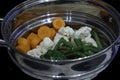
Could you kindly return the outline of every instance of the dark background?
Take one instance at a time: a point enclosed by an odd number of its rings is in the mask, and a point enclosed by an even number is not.
[[[11,79],[16,80],[20,79],[23,80],[38,80],[36,79],[35,79],[27,75],[20,70],[13,62],[10,58],[7,52],[7,49],[2,47],[0,47],[0,67],[1,79],[6,80],[6,79],[13,80]],[[120,71],[120,51],[118,51],[118,53],[112,62],[108,67],[107,69],[106,69],[102,72],[94,79],[92,80],[110,80],[114,79],[116,80],[120,80],[120,75],[119,77]],[[0,0],[0,17],[2,17],[3,18],[9,10],[10,10],[17,5],[23,1],[26,1],[24,0]],[[118,10],[120,13],[120,5],[119,0],[102,0],[108,3]],[[0,37],[1,39],[1,35]]]

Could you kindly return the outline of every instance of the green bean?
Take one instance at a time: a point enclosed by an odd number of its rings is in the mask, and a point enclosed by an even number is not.
[[[60,47],[61,43],[63,43],[64,38],[61,38],[58,42],[54,48],[54,50],[56,50]]]
[[[98,52],[99,50],[99,49],[91,45],[87,45],[86,47],[85,45],[85,51],[87,51]]]
[[[82,46],[82,42],[81,39],[74,39],[74,41],[77,47],[81,47]]]
[[[68,43],[64,38],[61,38],[56,45],[54,49],[55,50],[57,50],[61,45],[62,44],[64,46],[68,47],[72,47],[72,45],[69,41]]]
[[[87,56],[93,55],[92,54],[95,52],[90,51],[87,51],[83,53]]]
[[[71,48],[74,46],[70,43],[72,42],[69,42],[64,39],[63,40],[63,46],[65,46]]]
[[[103,48],[99,38],[97,33],[95,31],[93,35],[95,39],[99,49],[102,49]]]
[[[64,54],[57,50],[53,51],[54,54],[52,56],[53,58],[51,59],[56,60],[62,60],[66,59],[66,56]]]

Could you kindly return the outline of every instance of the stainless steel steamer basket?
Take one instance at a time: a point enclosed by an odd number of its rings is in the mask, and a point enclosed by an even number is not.
[[[117,53],[118,47],[119,49],[120,27],[120,17],[118,12],[110,5],[102,1],[96,0],[63,0],[28,0],[13,8],[5,17],[2,22],[1,29],[1,33],[4,39],[0,39],[0,44],[1,46],[5,46],[8,48],[8,52],[11,58],[16,65],[25,73],[31,76],[39,79],[48,80],[59,80],[63,79],[76,80],[90,80],[94,78],[95,77],[109,65],[114,58]],[[81,24],[88,25],[94,27],[102,32],[106,37],[101,36],[101,38],[104,43],[104,44],[108,45],[108,47],[101,51],[93,55],[87,57],[75,59],[67,60],[46,60],[34,58],[27,55],[21,53],[15,49],[15,45],[18,38],[28,31],[32,29],[37,27],[39,25],[50,24],[55,17],[61,17],[69,24],[73,24],[77,25],[77,26]],[[75,28],[75,26],[72,27]]]

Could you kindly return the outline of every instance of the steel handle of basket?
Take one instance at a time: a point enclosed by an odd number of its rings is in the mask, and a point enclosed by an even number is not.
[[[5,47],[9,47],[9,46],[5,40],[1,39],[0,40],[0,46]],[[2,18],[0,18],[0,27],[1,29],[0,30],[2,29],[1,26],[2,22],[4,19]],[[0,32],[1,35],[1,31]]]
[[[118,39],[119,39],[117,46],[120,47],[120,32],[119,35]],[[120,12],[119,14],[119,19],[120,17]],[[120,27],[120,26],[119,25],[119,27]]]

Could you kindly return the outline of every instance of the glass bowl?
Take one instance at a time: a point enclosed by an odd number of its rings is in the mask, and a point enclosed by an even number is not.
[[[16,65],[25,73],[29,75],[38,79],[49,80],[60,80],[64,79],[69,80],[90,80],[94,78],[95,77],[109,65],[114,58],[117,53],[119,47],[120,29],[120,17],[118,12],[110,5],[102,1],[96,0],[63,0],[65,1],[59,0],[28,0],[13,8],[5,17],[2,23],[1,30],[2,35],[4,40],[0,39],[0,45],[9,47],[8,48],[8,52],[11,58]],[[49,24],[57,17],[61,17],[65,20],[68,25],[72,25],[73,27],[71,28],[78,28],[76,27],[82,24],[83,25],[87,25],[93,27],[98,30],[104,35],[99,34],[100,38],[103,43],[107,47],[99,52],[93,55],[81,58],[65,60],[53,60],[41,59],[32,57],[25,54],[23,54],[15,49],[15,46],[18,38],[22,36],[27,32],[41,25]]]

